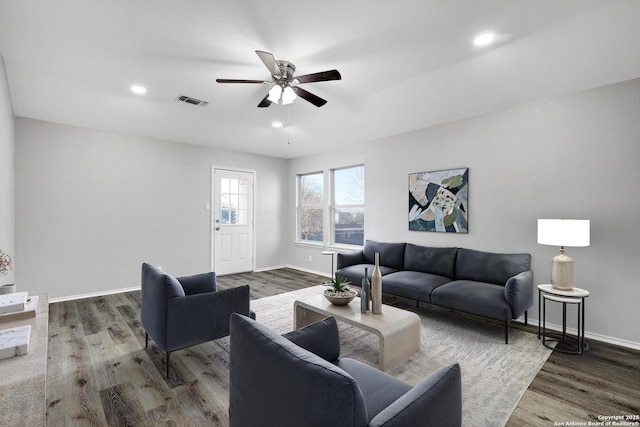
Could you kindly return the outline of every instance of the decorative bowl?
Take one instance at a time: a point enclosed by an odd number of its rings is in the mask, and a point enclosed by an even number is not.
[[[353,290],[336,294],[329,289],[323,290],[323,294],[332,304],[340,306],[349,304],[357,295],[357,292]]]

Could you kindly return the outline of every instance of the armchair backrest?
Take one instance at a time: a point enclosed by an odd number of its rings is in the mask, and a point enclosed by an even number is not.
[[[175,297],[181,297],[185,296],[185,292],[177,279],[163,272],[154,266],[143,262],[142,266],[141,289],[141,320],[144,328],[158,345],[163,348],[167,348],[167,322],[168,300]]]
[[[367,413],[362,395],[354,379],[342,369],[318,356],[300,347],[255,321],[244,316],[232,314],[231,321],[230,390],[229,415],[231,427],[263,425],[284,426],[366,426],[368,422]]]

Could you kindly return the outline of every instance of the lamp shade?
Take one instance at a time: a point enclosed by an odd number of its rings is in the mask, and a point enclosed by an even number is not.
[[[538,235],[537,240],[539,244],[567,247],[584,247],[590,245],[590,220],[560,219],[538,219]]]
[[[273,103],[279,103],[281,95],[282,95],[282,88],[279,84],[275,84],[269,91],[269,94],[267,99]]]
[[[285,105],[291,104],[296,99],[297,95],[294,90],[291,86],[286,86],[283,91],[282,96],[282,104]]]

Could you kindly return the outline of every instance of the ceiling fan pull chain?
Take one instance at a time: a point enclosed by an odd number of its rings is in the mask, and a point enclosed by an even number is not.
[[[287,105],[287,145],[290,145],[290,105]]]

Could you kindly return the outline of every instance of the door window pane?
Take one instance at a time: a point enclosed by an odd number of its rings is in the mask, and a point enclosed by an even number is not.
[[[220,200],[221,212],[221,223],[227,225],[247,225],[248,221],[247,211],[248,203],[248,180],[244,179],[225,178],[221,178]]]

